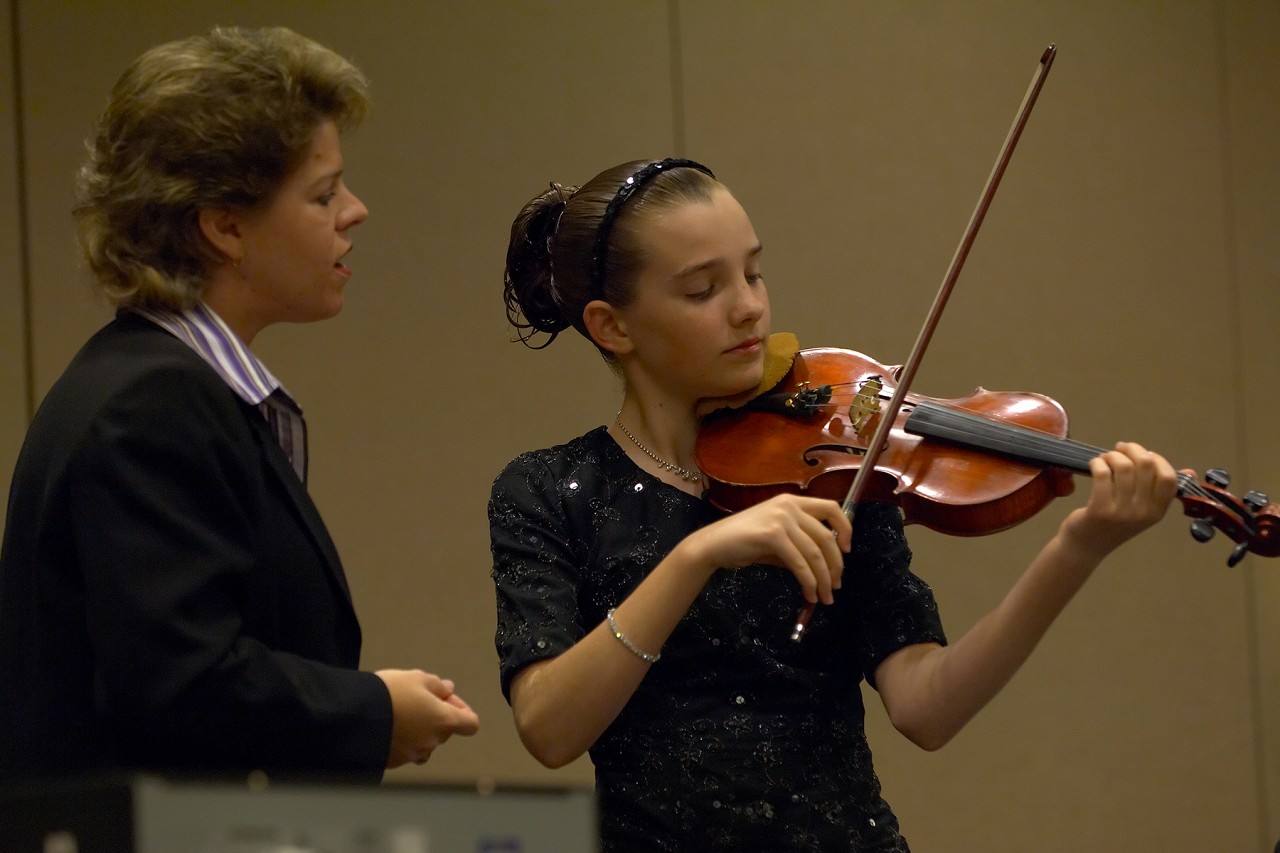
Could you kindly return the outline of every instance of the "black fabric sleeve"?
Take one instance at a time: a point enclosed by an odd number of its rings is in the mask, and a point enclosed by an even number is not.
[[[905,535],[900,511],[896,505],[883,502],[859,503],[855,517],[854,550],[847,556],[844,594],[857,604],[857,619],[861,626],[859,654],[863,675],[871,686],[875,687],[874,672],[881,662],[895,651],[915,643],[947,643],[938,607],[931,588],[911,571],[911,553]]]
[[[572,647],[585,634],[579,610],[578,597],[583,544],[575,539],[557,494],[554,475],[533,454],[527,454],[512,461],[494,482],[488,509],[493,563],[492,576],[496,586],[498,619],[495,641],[500,663],[501,690],[509,702],[511,680],[521,669],[533,662],[557,656]]]

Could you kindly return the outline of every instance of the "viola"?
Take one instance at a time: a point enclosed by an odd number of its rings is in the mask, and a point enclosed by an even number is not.
[[[885,441],[866,478],[862,499],[894,502],[901,508],[905,523],[918,523],[947,535],[983,535],[1007,529],[1028,519],[1054,499],[1074,491],[1073,474],[1089,474],[1089,461],[1104,450],[1068,438],[1068,416],[1061,405],[1045,395],[1027,392],[993,392],[980,387],[965,398],[939,399],[908,392],[894,411],[883,406],[892,397],[899,366],[884,366],[862,354],[841,348],[801,349],[780,383],[739,408],[723,410],[708,417],[701,426],[695,451],[698,466],[709,479],[708,498],[723,510],[738,511],[782,492],[844,499],[885,417],[894,412]],[[1280,556],[1280,507],[1257,490],[1237,498],[1228,491],[1227,473],[1213,468],[1202,482],[1191,471],[1179,471],[1178,495],[1197,541],[1208,541],[1218,529],[1237,544],[1227,561],[1233,567],[1249,552],[1266,557]]]
[[[701,426],[695,452],[698,466],[710,480],[709,499],[726,510],[737,510],[785,491],[839,499],[850,521],[861,499],[889,500],[900,505],[906,523],[922,523],[945,534],[976,535],[1003,530],[1027,519],[1053,499],[1073,491],[1072,473],[1088,473],[1090,460],[1104,451],[1067,439],[1067,417],[1061,406],[1043,395],[998,393],[979,388],[967,399],[930,399],[908,391],[1057,52],[1052,43],[1045,49],[912,350],[903,365],[889,369],[856,352],[834,349],[797,350],[781,381],[775,384],[766,359],[766,381],[747,405],[713,414]],[[1219,529],[1237,543],[1227,561],[1233,567],[1250,551],[1267,557],[1280,555],[1280,508],[1256,491],[1237,498],[1226,490],[1230,478],[1215,468],[1202,483],[1189,471],[1179,472],[1178,492],[1196,539],[1205,542]],[[806,605],[798,615],[791,638],[800,641],[814,606]]]

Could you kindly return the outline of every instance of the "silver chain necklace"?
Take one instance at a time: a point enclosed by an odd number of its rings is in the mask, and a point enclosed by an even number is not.
[[[701,472],[685,468],[661,458],[639,441],[637,437],[631,433],[621,420],[619,411],[615,418],[616,423],[622,431],[639,449],[653,460],[663,469],[675,473],[682,479],[689,482],[701,482],[702,478]]]

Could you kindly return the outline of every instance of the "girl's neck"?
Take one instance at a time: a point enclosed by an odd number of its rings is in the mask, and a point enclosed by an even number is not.
[[[693,494],[701,494],[702,485],[694,456],[697,433],[697,422],[692,406],[674,406],[668,402],[642,401],[638,395],[628,392],[609,430],[614,439],[640,467],[667,482]]]

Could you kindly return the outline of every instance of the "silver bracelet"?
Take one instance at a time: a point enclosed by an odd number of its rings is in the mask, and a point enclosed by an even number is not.
[[[621,632],[616,623],[614,617],[614,610],[610,609],[607,613],[606,618],[607,623],[611,631],[615,637],[623,646],[642,660],[651,664],[656,662],[661,658],[661,653],[651,654],[645,652],[639,648]]]

